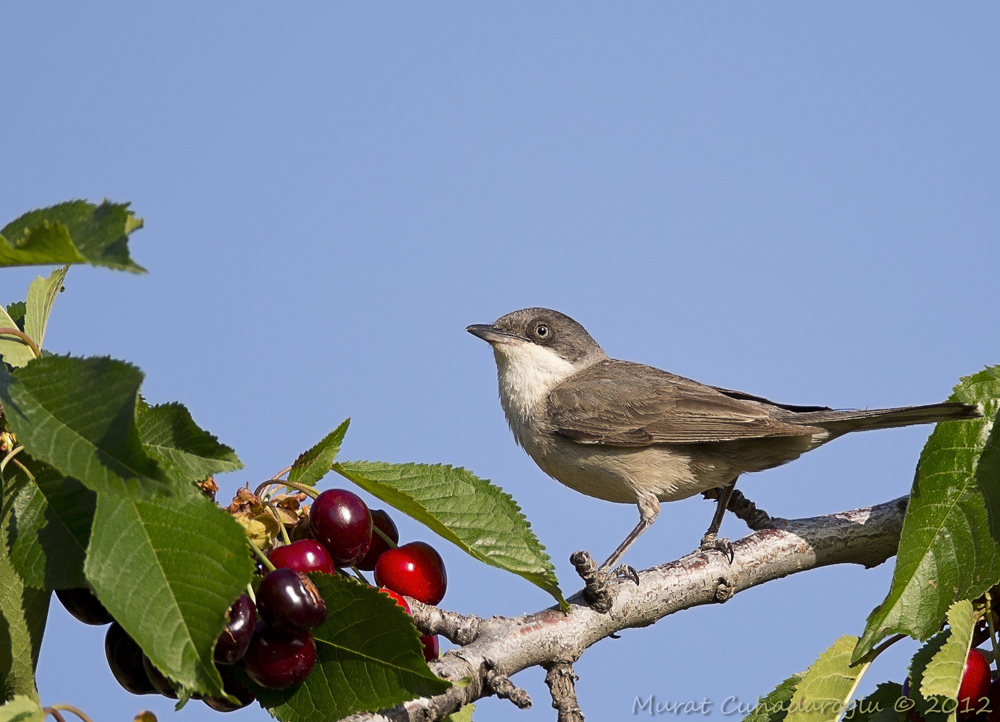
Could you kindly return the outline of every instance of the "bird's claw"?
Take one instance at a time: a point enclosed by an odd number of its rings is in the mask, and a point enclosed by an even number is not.
[[[715,534],[706,534],[703,538],[700,545],[701,551],[719,551],[723,553],[731,565],[734,559],[734,549],[728,538],[717,538]]]
[[[638,586],[640,581],[638,572],[632,567],[626,564],[622,564],[611,573],[614,578],[621,579],[630,579]]]

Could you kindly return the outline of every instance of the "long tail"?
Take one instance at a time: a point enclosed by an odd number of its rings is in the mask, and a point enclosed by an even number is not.
[[[974,419],[983,417],[980,405],[955,402],[946,402],[937,404],[886,409],[862,410],[825,410],[794,413],[790,419],[795,423],[824,428],[833,436],[857,430],[869,430],[891,428],[945,421]]]

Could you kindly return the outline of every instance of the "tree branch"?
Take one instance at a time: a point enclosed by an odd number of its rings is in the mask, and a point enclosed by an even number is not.
[[[734,543],[735,559],[730,565],[720,553],[698,551],[676,561],[641,571],[639,586],[630,580],[610,580],[611,608],[605,613],[596,610],[586,602],[582,590],[568,599],[572,610],[565,615],[556,607],[516,618],[494,617],[484,620],[448,612],[418,603],[411,605],[415,623],[422,631],[441,633],[453,640],[471,640],[429,665],[440,677],[454,681],[468,679],[468,685],[455,686],[437,697],[418,699],[376,714],[360,714],[346,718],[352,722],[382,720],[414,722],[436,720],[496,691],[490,682],[505,679],[530,666],[560,669],[563,683],[572,679],[569,664],[596,642],[624,629],[648,626],[674,612],[705,604],[722,603],[743,590],[796,573],[827,565],[853,563],[869,568],[882,563],[895,554],[907,504],[907,496],[883,504],[826,516],[794,520],[773,519],[773,527],[757,531]]]

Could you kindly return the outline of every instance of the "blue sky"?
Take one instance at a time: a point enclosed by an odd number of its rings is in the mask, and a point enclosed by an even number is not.
[[[22,2],[0,8],[0,168],[0,225],[31,209],[74,198],[128,200],[147,225],[132,237],[133,257],[150,272],[142,277],[89,268],[72,268],[45,338],[52,351],[125,358],[143,369],[148,400],[185,402],[198,422],[235,448],[248,468],[219,479],[225,492],[270,477],[343,420],[352,417],[344,458],[452,463],[494,480],[517,499],[551,554],[566,590],[576,591],[568,554],[582,547],[603,558],[636,523],[636,508],[585,498],[545,477],[514,444],[499,408],[492,353],[463,329],[528,305],[555,307],[582,322],[609,354],[789,403],[876,407],[943,401],[959,378],[1000,360],[995,314],[1000,216],[1000,77],[996,49],[999,9],[987,3],[519,4],[161,4]],[[845,633],[857,634],[887,590],[892,566],[814,570],[598,643],[578,664],[580,704],[592,720],[629,716],[635,697],[716,702],[764,694]],[[772,514],[791,517],[828,513],[892,499],[907,492],[927,427],[852,435],[785,467],[742,479],[741,490]],[[102,719],[127,719],[142,707],[183,722],[216,715],[197,703],[174,715],[169,701],[132,697],[116,686],[103,660],[103,632],[74,623],[54,602],[39,672],[43,703],[69,702]],[[547,607],[547,596],[526,582],[478,563],[397,514],[403,538],[435,542],[448,564],[451,586],[442,606],[468,613],[514,615]],[[637,569],[674,559],[693,549],[713,514],[710,503],[693,499],[668,505],[627,557]],[[481,702],[476,720],[552,720],[540,669],[514,677],[533,695],[534,708],[521,714],[495,698]],[[878,662],[867,681],[902,680],[912,645]],[[21,299],[37,269],[3,271],[0,302]],[[745,530],[731,518],[722,531],[739,538]],[[267,719],[256,707],[236,718]]]

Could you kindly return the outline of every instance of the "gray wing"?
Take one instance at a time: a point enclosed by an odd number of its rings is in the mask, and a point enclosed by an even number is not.
[[[547,415],[555,433],[577,442],[630,447],[666,443],[696,443],[772,437],[804,436],[824,432],[821,428],[791,423],[774,418],[770,412],[784,408],[765,400],[740,393],[713,388],[648,366],[609,359],[594,365],[562,382],[548,397]],[[816,409],[820,407],[793,407]]]

